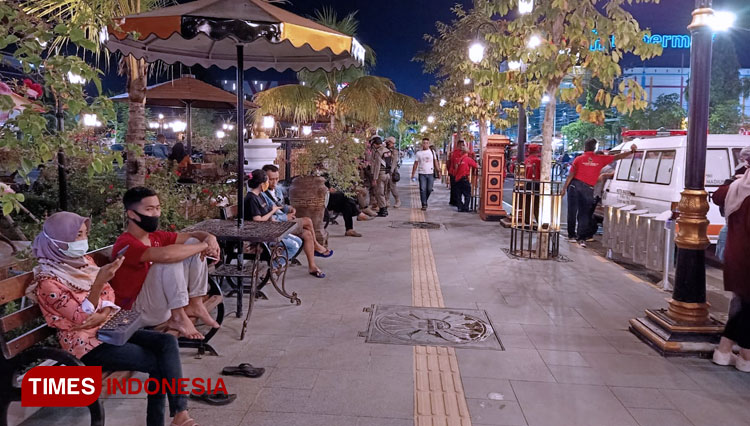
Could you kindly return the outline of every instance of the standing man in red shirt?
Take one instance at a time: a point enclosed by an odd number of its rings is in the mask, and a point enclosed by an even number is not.
[[[124,309],[133,309],[141,313],[141,319],[145,326],[154,326],[167,322],[169,328],[177,330],[181,336],[193,339],[203,339],[189,317],[196,317],[215,329],[220,325],[212,318],[203,305],[203,298],[208,288],[208,272],[205,256],[218,258],[220,251],[216,238],[211,234],[200,231],[181,233],[158,231],[161,209],[158,196],[153,190],[143,187],[130,188],[124,195],[123,202],[128,220],[125,232],[119,236],[113,247],[113,257],[125,248],[124,261],[111,281],[116,297],[116,304]]]
[[[454,168],[454,175],[456,190],[456,200],[459,213],[460,212],[469,212],[469,206],[471,198],[471,191],[470,174],[472,168],[477,169],[478,165],[475,160],[468,156],[468,148],[464,145],[461,146],[461,155],[456,162]]]
[[[632,144],[629,151],[614,155],[595,154],[598,141],[592,138],[584,142],[584,153],[573,161],[569,175],[562,189],[562,195],[568,194],[568,237],[570,242],[577,241],[582,247],[586,247],[586,241],[591,239],[596,232],[596,223],[593,216],[595,204],[593,189],[597,182],[602,168],[614,161],[630,156],[637,150],[637,146]],[[578,226],[576,231],[576,220]]]
[[[536,144],[528,145],[528,153],[524,162],[524,166],[525,179],[532,181],[526,182],[525,187],[527,194],[525,198],[524,215],[524,225],[529,226],[529,229],[536,229],[536,225],[532,223],[532,210],[534,219],[539,220],[540,201],[539,194],[540,190],[541,160],[539,156],[541,152],[541,146]]]
[[[465,145],[465,140],[459,140],[455,149],[451,152],[446,165],[447,170],[449,175],[450,183],[450,198],[449,205],[455,206],[459,206],[455,180],[454,171],[455,166],[462,155],[462,150]]]

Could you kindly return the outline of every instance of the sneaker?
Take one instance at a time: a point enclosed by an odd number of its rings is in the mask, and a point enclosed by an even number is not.
[[[725,366],[735,365],[736,362],[739,362],[740,358],[738,358],[735,354],[730,352],[726,353],[722,352],[717,349],[715,349],[713,353],[712,362],[718,365]],[[750,368],[750,361],[745,361],[749,364],[748,368]]]
[[[399,208],[401,205],[401,201],[399,200],[398,199],[394,205],[394,208]]]
[[[575,237],[568,237],[568,242],[571,243],[575,243],[577,242],[577,238]]]
[[[750,360],[746,360],[741,356],[735,356],[735,368],[740,371],[745,372],[750,372]]]
[[[427,206],[422,206],[421,209],[422,211],[426,211],[427,210]]]
[[[587,246],[585,241],[581,240],[582,241],[578,241],[579,246],[583,248],[586,248]]]
[[[388,215],[387,208],[380,208],[377,214],[378,217],[387,217]]]
[[[362,234],[359,233],[352,229],[345,231],[345,236],[354,237],[362,237]]]

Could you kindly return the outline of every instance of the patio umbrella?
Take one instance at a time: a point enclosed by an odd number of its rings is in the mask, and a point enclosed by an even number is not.
[[[269,4],[262,0],[198,0],[192,2],[127,16],[120,19],[116,28],[110,28],[106,45],[109,50],[151,62],[162,61],[169,64],[179,62],[187,66],[200,65],[206,68],[215,65],[224,70],[233,66],[237,68],[238,180],[237,185],[238,201],[238,227],[243,223],[244,165],[243,132],[245,128],[244,105],[244,69],[255,68],[261,70],[274,69],[280,71],[291,69],[295,71],[323,69],[327,71],[363,65],[365,49],[353,38]]]
[[[191,114],[192,108],[223,109],[232,109],[236,107],[237,101],[237,95],[196,79],[192,76],[184,76],[180,78],[150,86],[146,88],[146,106],[175,107],[186,107],[186,138],[188,154],[192,152],[192,123]],[[125,102],[129,101],[129,95],[125,93],[109,98],[114,101]],[[256,104],[245,100],[245,108],[249,109],[256,108]]]

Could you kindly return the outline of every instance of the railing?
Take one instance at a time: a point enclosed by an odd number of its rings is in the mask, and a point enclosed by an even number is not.
[[[519,257],[539,259],[552,259],[559,256],[559,243],[561,208],[561,198],[562,181],[541,181],[522,179],[515,179],[513,190],[513,204],[511,216],[511,233],[510,254]],[[516,165],[516,170],[522,171],[522,165]]]

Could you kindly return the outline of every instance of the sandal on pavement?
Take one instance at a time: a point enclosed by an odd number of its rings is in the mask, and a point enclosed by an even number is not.
[[[194,400],[206,403],[210,405],[221,406],[229,404],[237,398],[237,394],[232,394],[218,393],[214,394],[206,393],[200,394],[190,393],[189,397]]]
[[[322,271],[318,270],[317,271],[311,272],[309,272],[309,274],[316,277],[317,278],[324,278],[327,276]]]
[[[334,252],[332,249],[328,249],[328,254],[326,254],[316,251],[314,252],[314,256],[319,257],[328,258],[332,256],[333,256]]]
[[[251,378],[256,378],[260,377],[264,374],[265,370],[264,368],[257,368],[248,363],[242,363],[237,366],[231,366],[225,367],[222,371],[222,375],[245,376]]]

